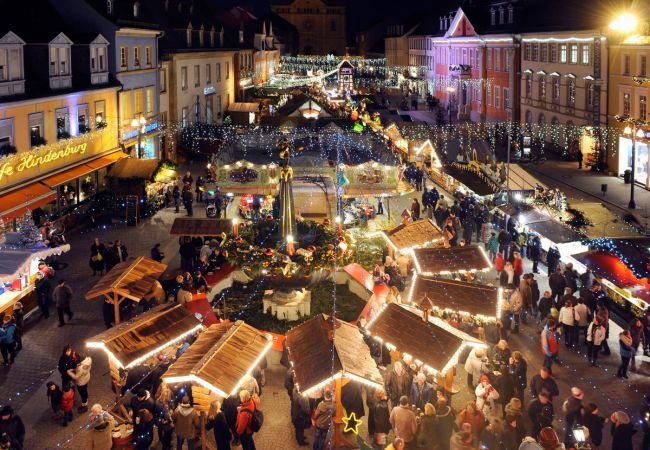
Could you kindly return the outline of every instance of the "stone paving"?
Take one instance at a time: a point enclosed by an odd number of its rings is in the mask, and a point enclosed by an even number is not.
[[[100,301],[85,301],[82,296],[100,277],[92,277],[88,265],[89,247],[93,237],[98,236],[104,242],[119,238],[127,245],[130,255],[148,255],[153,243],[160,242],[167,256],[165,261],[174,270],[178,265],[177,240],[167,235],[173,219],[184,214],[175,214],[172,209],[166,209],[135,227],[116,226],[83,234],[68,236],[73,249],[59,259],[69,266],[58,272],[57,277],[65,278],[75,292],[73,307],[75,315],[72,321],[61,328],[57,328],[57,319],[52,316],[47,320],[30,317],[22,351],[13,366],[0,368],[0,402],[12,404],[19,412],[27,427],[26,448],[32,450],[61,448],[70,449],[86,449],[86,441],[82,427],[85,418],[76,414],[73,422],[66,428],[50,420],[44,384],[51,379],[59,383],[61,378],[55,369],[61,350],[65,344],[71,344],[81,352],[93,356],[93,369],[90,387],[90,403],[99,402],[108,406],[115,400],[109,389],[109,378],[106,358],[101,352],[85,350],[84,340],[103,330]],[[560,356],[566,365],[556,370],[556,375],[561,391],[561,398],[567,396],[571,385],[580,385],[585,391],[585,401],[592,401],[600,405],[603,415],[622,408],[635,416],[642,394],[650,390],[647,380],[650,367],[645,357],[636,372],[632,372],[629,380],[621,380],[612,376],[620,360],[617,355],[616,330],[610,336],[611,356],[601,358],[600,367],[593,368],[588,366],[583,356],[562,348]],[[284,388],[284,368],[277,363],[279,357],[278,353],[269,355],[269,366],[262,398],[262,408],[265,412],[265,425],[255,438],[259,449],[297,449],[289,416],[289,401]],[[522,327],[522,334],[510,337],[511,348],[521,350],[529,364],[529,379],[541,366],[537,325],[530,324]],[[470,397],[464,390],[453,399],[453,406],[460,408]],[[405,196],[395,201],[394,215],[410,202],[410,196]],[[463,388],[464,372],[460,365],[456,377],[457,384]],[[542,276],[539,281],[541,291],[547,288],[546,278]],[[557,415],[561,417],[561,399],[555,404]],[[609,446],[609,434],[606,428],[604,446]],[[228,214],[235,214],[233,203]],[[557,420],[555,425],[561,430],[561,421]],[[312,432],[307,432],[308,440],[312,441]],[[195,210],[200,215],[202,208],[196,206]],[[157,442],[153,448],[161,448]]]

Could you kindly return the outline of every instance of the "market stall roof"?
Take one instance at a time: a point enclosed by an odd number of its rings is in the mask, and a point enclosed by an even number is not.
[[[324,314],[320,314],[290,330],[285,337],[290,360],[293,366],[295,384],[302,395],[321,388],[336,378],[344,377],[367,384],[374,387],[383,387],[382,377],[358,328],[348,323]],[[333,367],[330,363],[333,357]]]
[[[259,103],[247,102],[237,102],[231,103],[228,107],[228,112],[253,112],[257,113],[259,110]]]
[[[553,217],[547,212],[536,207],[529,205],[518,204],[516,205],[510,205],[498,208],[503,212],[508,215],[519,224],[525,226],[556,244],[560,244],[579,241],[582,239],[582,236],[564,224]]]
[[[462,170],[452,165],[445,165],[444,172],[448,175],[457,180],[473,191],[476,194],[482,197],[491,195],[497,192],[491,188],[489,184],[484,181],[477,175],[473,172]]]
[[[119,160],[112,166],[108,172],[109,177],[121,179],[145,179],[150,180],[159,164],[160,160],[154,159],[123,158]]]
[[[420,275],[416,275],[411,285],[408,297],[409,303],[420,305],[422,301],[429,301],[433,310],[441,310],[445,312],[452,312],[481,318],[494,320],[500,317],[500,303],[502,296],[502,289],[497,287],[452,280],[436,278]]]
[[[430,317],[425,321],[421,310],[392,303],[384,306],[368,324],[366,328],[370,335],[391,347],[395,347],[398,351],[406,353],[433,370],[444,373],[456,364],[461,353],[466,345],[484,347],[482,342],[434,317]]]
[[[229,232],[232,228],[232,221],[229,219],[220,219],[186,218],[176,218],[173,223],[172,227],[170,231],[170,235],[190,236],[216,236],[220,235],[224,232]]]
[[[419,247],[423,247],[436,242],[441,241],[443,237],[442,232],[434,222],[430,219],[422,219],[405,224],[401,224],[394,228],[381,232],[387,242],[394,250],[399,251]]]
[[[17,247],[16,249],[6,248],[0,251],[0,282],[11,282],[18,278],[25,273],[30,273],[30,265],[35,260],[41,260],[53,255],[59,255],[63,253],[68,252],[71,248],[69,244],[65,244],[54,248],[42,247],[30,249],[22,247]]]
[[[97,335],[86,342],[88,348],[101,348],[120,368],[128,368],[136,365],[159,352],[163,349],[198,331],[202,326],[200,320],[183,306],[179,304],[162,304],[126,322],[121,323]]]
[[[88,300],[103,296],[109,297],[113,294],[139,302],[154,287],[157,280],[166,270],[167,265],[160,263],[148,258],[140,256],[136,258],[130,257],[124,262],[118,264],[99,280],[91,290],[86,293],[85,298]]]
[[[447,248],[427,248],[413,249],[412,252],[415,266],[417,273],[426,275],[441,274],[446,274],[458,272],[466,272],[487,271],[493,267],[487,255],[481,246],[475,245],[470,246],[459,246]]]
[[[272,345],[272,339],[270,335],[263,333],[241,321],[237,321],[224,334],[223,327],[216,326],[200,336],[194,344],[171,366],[163,377],[166,383],[195,382],[224,398],[235,394],[245,379],[259,363]]]

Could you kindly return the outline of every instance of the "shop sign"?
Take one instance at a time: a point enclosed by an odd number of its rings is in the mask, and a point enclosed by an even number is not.
[[[20,154],[0,162],[0,182],[4,177],[8,178],[14,175],[36,167],[40,167],[52,163],[60,159],[65,158],[71,155],[83,155],[86,151],[88,142],[74,142],[61,145],[55,145],[42,155],[37,151],[33,151],[26,154]]]
[[[142,134],[146,134],[150,133],[155,130],[158,129],[158,123],[159,122],[155,121],[151,123],[150,123],[143,127]],[[134,138],[138,137],[138,132],[139,130],[137,128],[129,132],[125,133],[124,132],[123,139],[125,141]]]

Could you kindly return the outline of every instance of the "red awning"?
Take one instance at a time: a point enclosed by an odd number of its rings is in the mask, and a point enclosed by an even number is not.
[[[20,217],[28,211],[44,205],[56,199],[56,192],[49,188],[39,183],[33,183],[33,184],[0,196],[0,217],[4,220],[8,220]]]
[[[83,164],[67,170],[58,174],[47,178],[41,181],[42,183],[51,188],[64,184],[79,177],[87,174],[94,171],[95,169],[87,165]]]
[[[89,162],[85,164],[95,170],[100,169],[109,165],[123,158],[128,157],[126,153],[119,151],[108,155]]]

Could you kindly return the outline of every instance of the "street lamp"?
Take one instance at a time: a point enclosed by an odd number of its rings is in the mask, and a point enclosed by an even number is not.
[[[620,116],[618,115],[614,117],[618,122],[626,124],[626,125],[622,133],[631,137],[632,143],[632,153],[630,189],[630,198],[628,206],[631,210],[636,207],[634,197],[634,193],[636,173],[636,138],[642,138],[646,135],[641,127],[647,127],[649,123],[640,119],[633,119],[628,115]]]
[[[452,86],[448,86],[446,89],[448,93],[448,100],[449,106],[448,104],[449,110],[449,124],[451,127],[452,123],[452,98],[454,91],[455,93],[455,88]]]
[[[621,32],[626,33],[630,33],[636,28],[637,24],[637,19],[633,16],[627,13],[619,16],[613,21],[610,24],[610,29]]]
[[[137,140],[138,154],[138,158],[142,158],[142,147],[141,143],[142,139],[142,135],[145,131],[146,119],[142,114],[139,119],[135,118],[132,119],[131,124],[132,127],[137,129],[137,134],[138,142]]]

